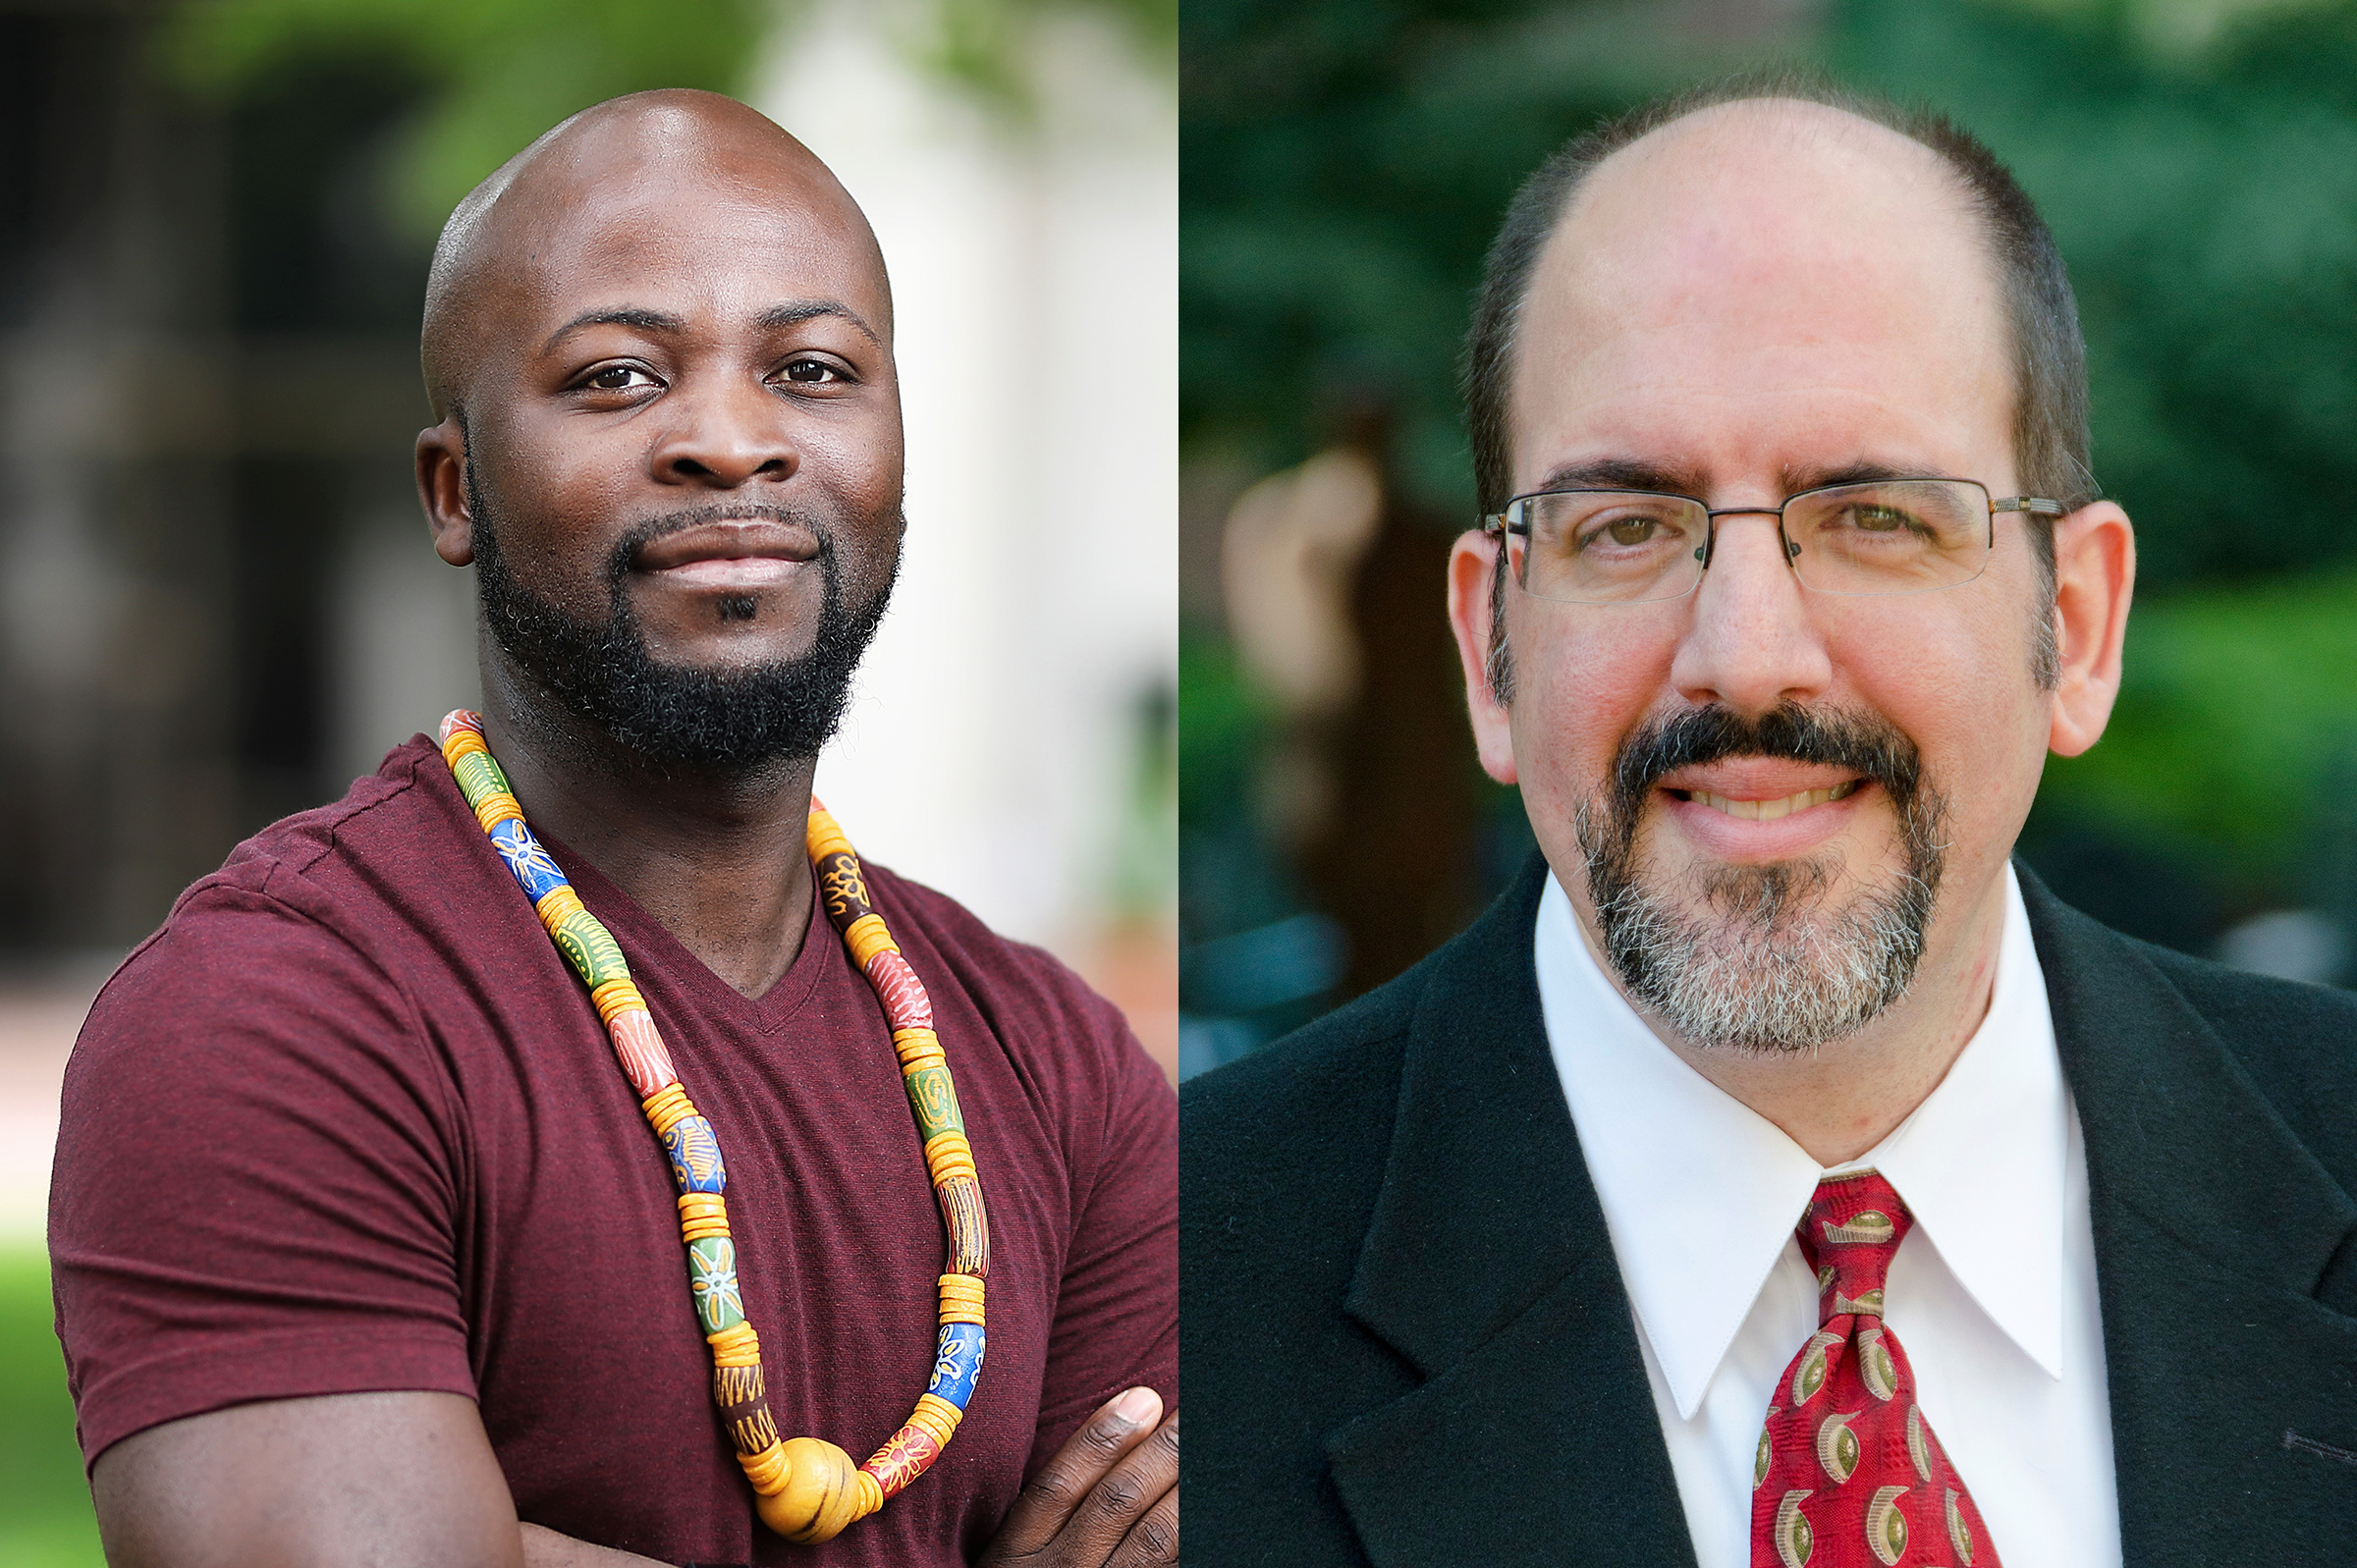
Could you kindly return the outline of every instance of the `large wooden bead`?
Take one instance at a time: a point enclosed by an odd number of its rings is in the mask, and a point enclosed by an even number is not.
[[[817,1543],[830,1540],[864,1513],[854,1463],[844,1449],[822,1439],[798,1436],[782,1444],[789,1467],[782,1487],[774,1493],[756,1495],[757,1512],[769,1528],[796,1543]]]

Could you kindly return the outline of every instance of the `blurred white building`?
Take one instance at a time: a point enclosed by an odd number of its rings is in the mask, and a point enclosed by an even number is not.
[[[954,894],[1002,932],[1063,947],[1102,921],[1131,807],[1145,704],[1177,682],[1177,110],[1175,81],[1098,17],[1049,14],[1029,55],[1035,110],[1027,119],[992,112],[918,66],[894,34],[895,7],[842,1],[817,8],[779,40],[752,101],[826,159],[871,218],[892,275],[907,443],[907,546],[897,600],[862,672],[846,732],[821,762],[819,787],[863,852]]]

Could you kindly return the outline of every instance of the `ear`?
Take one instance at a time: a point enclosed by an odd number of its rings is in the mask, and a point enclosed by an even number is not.
[[[1493,619],[1493,588],[1501,542],[1479,530],[1468,530],[1455,541],[1449,565],[1449,613],[1466,686],[1469,715],[1484,772],[1502,784],[1517,783],[1508,708],[1497,699],[1490,685],[1489,665]]]
[[[466,454],[465,433],[455,415],[419,433],[415,447],[415,478],[437,555],[454,567],[466,567],[473,562],[472,534],[473,526],[465,480]]]
[[[2051,749],[2061,756],[2076,756],[2095,744],[2106,728],[2120,683],[2124,637],[2135,574],[2135,544],[2129,516],[2115,504],[2099,501],[2059,520],[2055,527],[2056,584],[2055,616],[2059,677],[2052,698]]]

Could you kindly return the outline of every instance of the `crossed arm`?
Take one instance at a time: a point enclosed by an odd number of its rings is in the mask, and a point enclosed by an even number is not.
[[[93,1492],[102,1542],[112,1568],[618,1568],[651,1561],[521,1524],[473,1402],[460,1395],[430,1391],[334,1395],[241,1405],[150,1428],[109,1448],[94,1467]],[[1124,1568],[1178,1560],[1178,1417],[1159,1422],[1162,1402],[1149,1391],[1133,1390],[1100,1409],[1025,1487],[983,1557],[983,1568]]]

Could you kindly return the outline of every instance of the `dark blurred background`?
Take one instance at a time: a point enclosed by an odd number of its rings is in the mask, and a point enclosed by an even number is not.
[[[276,818],[334,798],[386,750],[475,693],[470,578],[431,557],[410,476],[411,440],[427,419],[415,341],[427,257],[452,202],[533,136],[578,107],[645,86],[733,91],[802,134],[865,203],[895,271],[910,451],[908,569],[875,651],[827,792],[867,851],[948,888],[1004,928],[1051,946],[1124,1004],[1158,1054],[1175,1058],[1174,511],[1175,0],[0,0],[0,1564],[21,1568],[100,1561],[49,1315],[41,1220],[65,1053],[97,982],[235,842]],[[958,763],[910,781],[908,728],[924,729]],[[1014,398],[990,374],[1016,352],[1042,371]],[[1053,598],[1062,615],[1007,614]]]
[[[2141,558],[2123,692],[2106,739],[2082,760],[2052,760],[2021,852],[2062,896],[2122,930],[2182,949],[2309,980],[2348,984],[2357,923],[2357,533],[2346,517],[2357,475],[2357,5],[2307,0],[1186,0],[1181,46],[1181,1065],[1189,1073],[1233,1057],[1391,975],[1457,928],[1509,877],[1531,844],[1517,800],[1476,769],[1442,610],[1443,561],[1473,509],[1454,364],[1480,256],[1515,185],[1567,137],[1654,93],[1768,61],[1796,62],[1948,112],[1996,147],[2042,206],[2071,269],[2091,353],[2096,475],[2137,521]]]

